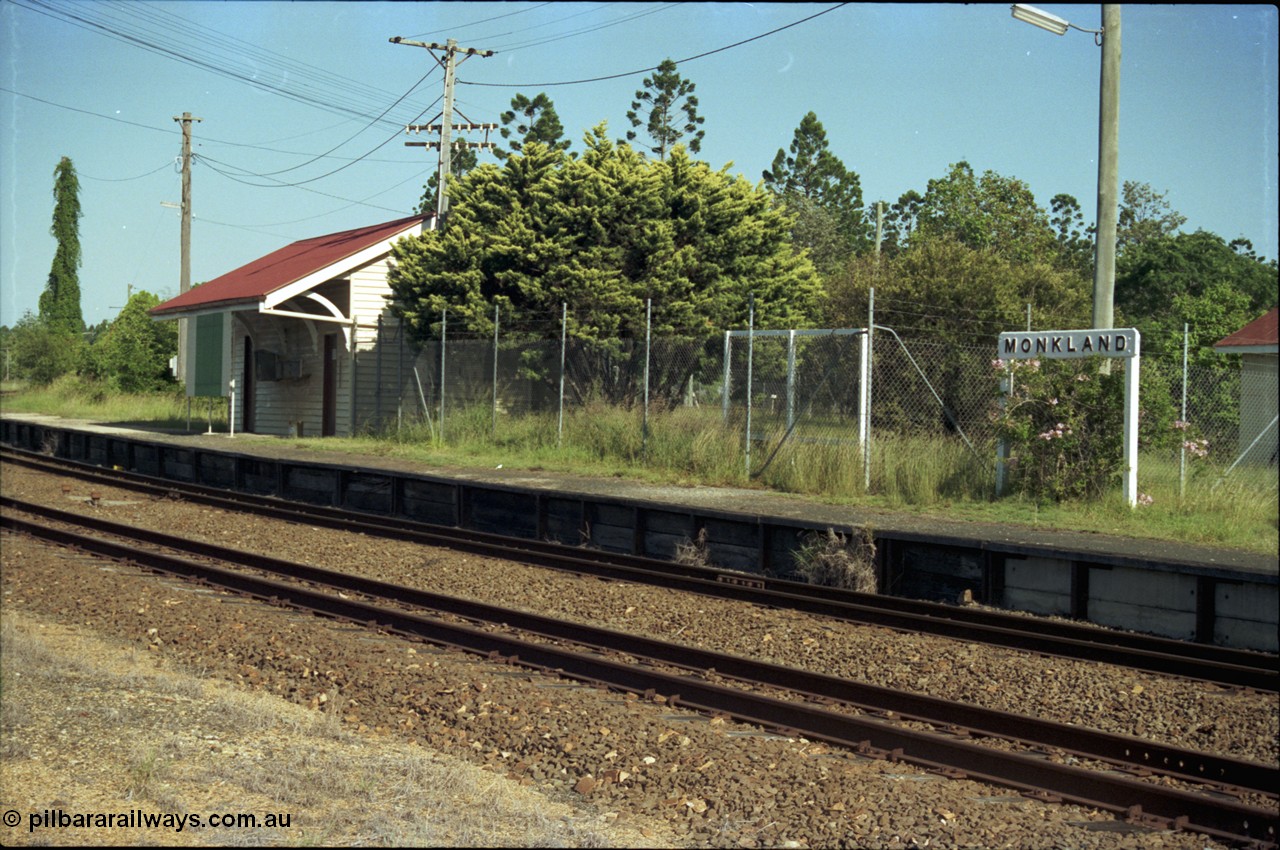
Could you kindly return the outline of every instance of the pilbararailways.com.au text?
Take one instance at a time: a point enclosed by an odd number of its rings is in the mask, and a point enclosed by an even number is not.
[[[200,829],[204,828],[229,829],[289,828],[291,824],[291,813],[265,813],[261,814],[228,812],[204,814],[162,814],[133,809],[124,811],[76,813],[56,808],[27,813],[28,833],[41,829],[131,828],[150,829],[165,829],[180,833],[186,828]],[[10,813],[5,816],[6,825],[17,826],[11,820]]]

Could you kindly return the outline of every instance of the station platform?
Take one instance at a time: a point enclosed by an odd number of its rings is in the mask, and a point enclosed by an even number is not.
[[[952,602],[967,591],[977,600],[1005,607],[1076,617],[1183,638],[1274,650],[1280,609],[1280,555],[1181,542],[1018,525],[953,520],[939,515],[831,504],[799,496],[746,488],[664,486],[626,479],[577,476],[539,470],[458,468],[370,455],[301,447],[290,438],[120,426],[40,415],[0,413],[0,441],[25,447],[40,439],[56,454],[147,472],[148,463],[163,476],[208,483],[207,478],[291,498],[372,509],[429,521],[665,558],[701,531],[708,537],[714,567],[786,576],[792,552],[809,531],[870,529],[877,544],[882,591]]]

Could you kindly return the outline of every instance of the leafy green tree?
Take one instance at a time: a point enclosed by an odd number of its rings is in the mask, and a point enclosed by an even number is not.
[[[51,232],[57,242],[54,258],[45,289],[39,297],[39,316],[52,332],[68,335],[78,335],[85,329],[81,310],[78,271],[82,261],[79,233],[79,220],[82,215],[79,197],[79,185],[73,162],[67,157],[62,157],[54,172],[55,181],[53,192],[55,202]]]
[[[763,172],[764,185],[782,199],[797,216],[797,227],[793,235],[798,244],[809,249],[818,267],[828,273],[854,253],[865,249],[869,242],[859,175],[847,168],[830,149],[825,129],[812,110],[804,116],[794,133],[789,152],[779,149],[770,168]]]
[[[857,242],[835,213],[807,198],[797,195],[785,200],[785,209],[794,219],[791,237],[796,246],[807,250],[810,258],[825,281],[838,274],[854,255]]]
[[[143,291],[133,295],[121,312],[91,346],[88,359],[92,373],[113,388],[124,392],[141,393],[166,389],[175,385],[169,371],[169,359],[177,354],[178,333],[175,322],[154,322],[148,311],[162,302],[160,298],[148,292]]]
[[[1151,240],[1176,234],[1186,221],[1186,217],[1174,210],[1165,198],[1165,194],[1154,191],[1149,184],[1125,180],[1117,219],[1117,253],[1139,246]]]
[[[1209,366],[1223,360],[1211,350],[1214,343],[1276,305],[1277,267],[1237,252],[1219,236],[1201,230],[1192,234],[1161,235],[1135,242],[1118,258],[1115,296],[1118,312],[1143,333],[1143,352],[1155,356],[1175,356],[1181,353],[1184,322],[1190,325],[1192,357]]]
[[[569,139],[564,139],[564,129],[559,119],[551,99],[544,93],[540,93],[531,100],[524,94],[519,93],[511,100],[511,109],[500,116],[502,138],[510,140],[509,147],[510,152],[519,153],[526,143],[539,142],[554,150],[567,151],[570,145]],[[510,153],[496,148],[494,152],[500,159],[505,159]]]
[[[962,243],[949,234],[917,242],[895,256],[883,257],[878,265],[870,255],[859,255],[837,278],[828,282],[825,321],[828,327],[866,327],[870,288],[875,287],[875,324],[893,328],[921,362],[946,407],[937,409],[937,423],[950,430],[958,424],[965,430],[990,427],[986,417],[993,396],[984,384],[973,381],[995,350],[995,338],[1000,332],[1025,329],[1027,304],[1031,304],[1038,326],[1078,326],[1089,310],[1087,281],[1047,260],[1031,262],[1014,261],[990,248],[978,249]],[[925,393],[924,387],[902,385],[897,392],[883,384],[878,416],[903,425],[914,419],[905,412],[922,404],[933,408],[931,393],[920,399],[908,397],[912,393]]]
[[[1199,388],[1194,397],[1199,413],[1191,416],[1195,425],[1207,433],[1228,433],[1238,422],[1239,407],[1231,388],[1238,386],[1238,363],[1212,350],[1213,344],[1276,305],[1278,282],[1276,265],[1244,254],[1215,234],[1199,231],[1192,233],[1154,234],[1132,241],[1118,257],[1115,295],[1118,323],[1137,327],[1142,335],[1142,353],[1152,368],[1143,367],[1143,436],[1149,444],[1167,443],[1174,433],[1167,426],[1179,413],[1174,401],[1181,397],[1181,369],[1171,365],[1181,363],[1184,323],[1189,333],[1187,353],[1199,372]],[[1164,387],[1148,387],[1147,376],[1164,378]]]
[[[976,249],[949,235],[916,243],[907,250],[876,265],[869,257],[847,265],[844,274],[828,287],[827,320],[835,326],[859,327],[866,325],[869,288],[876,288],[876,320],[895,328],[903,338],[924,338],[956,345],[984,344],[1001,332],[1025,327],[1027,304],[1031,305],[1038,326],[1071,326],[1089,315],[1089,282],[1049,261],[1017,262],[990,248]]]
[[[1262,262],[1266,262],[1264,257],[1259,257],[1254,248],[1252,241],[1243,237],[1238,237],[1229,242],[1229,247],[1238,254]]]
[[[1042,261],[1054,253],[1055,237],[1047,212],[1036,203],[1032,192],[1023,181],[988,171],[978,178],[968,163],[963,161],[952,165],[946,177],[930,180],[917,212],[915,239],[930,238],[946,235],[974,249],[990,249],[1002,256],[1019,261]]]
[[[637,91],[627,115],[633,128],[643,127],[653,144],[647,149],[663,160],[675,145],[687,137],[686,148],[697,154],[706,131],[699,129],[705,119],[697,114],[698,100],[695,94],[696,84],[681,77],[676,70],[676,63],[668,58],[661,63],[654,75],[643,80],[643,89]],[[637,139],[638,133],[634,129],[627,132],[626,139],[629,143]]]
[[[12,371],[12,330],[6,325],[0,325],[0,378],[7,380],[11,377]]]
[[[63,375],[75,371],[83,357],[84,345],[80,334],[70,334],[54,328],[37,316],[29,312],[13,326],[9,339],[13,376],[39,384],[48,384]]]

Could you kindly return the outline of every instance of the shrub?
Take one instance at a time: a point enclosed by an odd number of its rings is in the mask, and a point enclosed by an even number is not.
[[[993,368],[1010,382],[1003,409],[995,415],[998,436],[1007,444],[1009,479],[1013,488],[1038,501],[1065,501],[1099,497],[1111,488],[1116,478],[1123,472],[1123,369],[1103,374],[1100,359],[1082,361],[993,361]]]
[[[85,346],[80,335],[59,330],[29,312],[16,323],[9,336],[9,341],[13,351],[13,372],[18,376],[38,385],[48,385],[61,376],[75,371],[81,363]]]
[[[86,370],[115,389],[128,393],[138,393],[167,390],[176,386],[169,370],[169,359],[177,353],[178,331],[176,322],[158,322],[151,319],[148,311],[161,302],[158,297],[144,291],[133,295],[121,313],[93,343],[87,359]]]

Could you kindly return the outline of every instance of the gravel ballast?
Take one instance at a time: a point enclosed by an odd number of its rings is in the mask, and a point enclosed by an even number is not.
[[[207,592],[120,566],[107,568],[21,538],[8,537],[4,547],[4,603],[128,639],[215,675],[339,717],[353,731],[398,736],[483,764],[519,783],[611,811],[665,821],[681,843],[712,846],[941,846],[1212,847],[1203,836],[1144,830],[1079,807],[1046,804],[974,782],[949,780],[889,762],[869,760],[800,739],[791,739],[552,679],[315,618]],[[899,688],[1272,764],[1277,762],[1277,698],[1125,670],[865,627],[808,615],[569,575],[441,550],[275,521],[100,487],[97,507],[80,481],[64,494],[61,479],[6,464],[2,481],[5,495],[204,540],[445,593]]]

